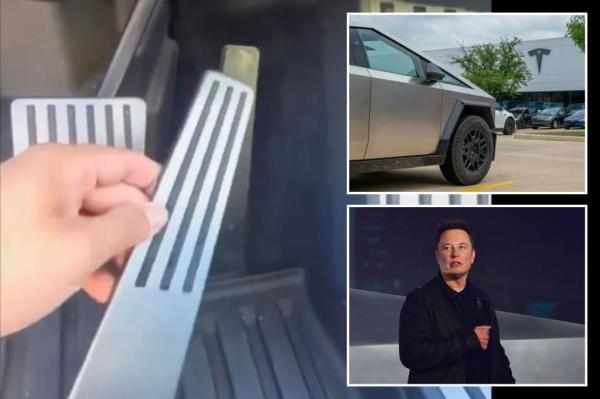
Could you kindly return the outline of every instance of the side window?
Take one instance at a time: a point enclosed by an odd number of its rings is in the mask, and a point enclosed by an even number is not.
[[[368,67],[368,64],[364,52],[360,38],[356,29],[352,27],[349,31],[349,61],[351,65],[363,67]]]
[[[444,71],[446,75],[445,76],[441,81],[441,82],[458,86],[463,87],[467,87],[467,86],[453,77],[449,75],[446,71]]]
[[[396,43],[373,31],[368,29],[357,29],[358,33],[362,42],[368,62],[369,68],[382,71],[389,72],[401,75],[414,77],[418,77],[415,62],[409,52]]]
[[[355,47],[353,44],[351,38],[349,41],[349,64],[352,65],[356,66],[357,64],[355,56],[354,47]]]

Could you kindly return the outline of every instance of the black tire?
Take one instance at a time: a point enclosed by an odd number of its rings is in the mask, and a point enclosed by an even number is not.
[[[526,128],[525,123],[523,120],[518,120],[517,123],[517,129],[522,129]]]
[[[570,126],[565,126],[565,129],[569,130],[570,128]]]
[[[538,129],[538,127],[531,127],[534,129]]]
[[[507,119],[504,126],[503,133],[506,135],[512,135],[516,130],[516,124],[513,118],[507,118]]]
[[[558,127],[558,123],[557,120],[553,120],[551,123],[551,129],[556,129]]]
[[[445,162],[440,168],[445,178],[452,183],[459,185],[471,185],[479,183],[487,174],[491,165],[494,144],[491,130],[485,120],[478,116],[465,116],[459,122],[458,127],[451,137]]]

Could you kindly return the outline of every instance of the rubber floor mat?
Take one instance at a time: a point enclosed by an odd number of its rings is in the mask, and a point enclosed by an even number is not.
[[[313,311],[305,290],[304,269],[289,269],[283,271],[212,283],[206,291],[190,345],[181,379],[178,398],[232,398],[273,399],[294,398],[311,399],[358,398],[358,391],[346,387],[345,368]]]

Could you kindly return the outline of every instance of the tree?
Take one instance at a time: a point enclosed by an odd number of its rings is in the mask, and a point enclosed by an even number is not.
[[[487,43],[474,46],[468,49],[462,46],[463,57],[452,57],[452,63],[460,65],[464,71],[463,75],[468,79],[496,98],[512,98],[516,97],[519,87],[531,80],[532,76],[524,60],[524,55],[515,48],[522,42],[516,37],[510,40],[504,39],[498,44]]]
[[[585,51],[585,21],[584,16],[572,16],[567,23],[566,27],[567,29],[567,37],[570,37],[573,42],[582,50],[580,51]]]

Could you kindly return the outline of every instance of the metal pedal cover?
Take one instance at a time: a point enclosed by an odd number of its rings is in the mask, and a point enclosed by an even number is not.
[[[118,147],[129,148],[143,153],[145,148],[146,110],[146,103],[141,99],[135,98],[21,98],[14,100],[11,104],[11,111],[13,155],[17,155],[32,145],[50,142],[69,144],[100,144]]]
[[[110,305],[100,326],[71,392],[70,398],[166,398],[174,396],[197,314],[240,151],[253,103],[253,92],[245,85],[220,73],[211,71],[205,73],[183,128],[164,168],[154,197],[155,201],[165,203],[170,215],[168,223],[156,236],[138,245],[133,252]]]

